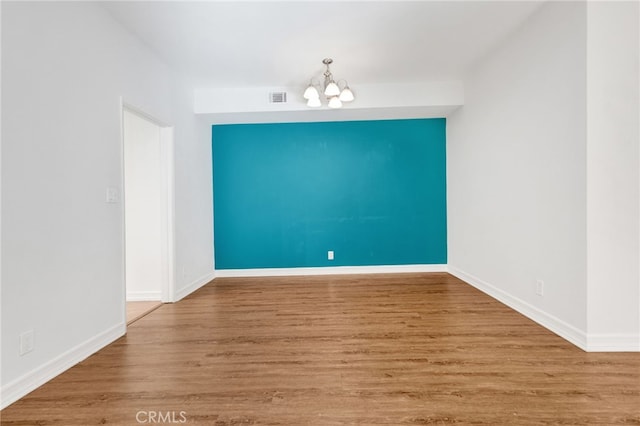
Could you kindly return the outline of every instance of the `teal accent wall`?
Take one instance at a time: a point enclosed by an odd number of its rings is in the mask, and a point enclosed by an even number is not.
[[[340,266],[424,264],[445,264],[447,260],[445,118],[435,119],[272,124],[214,125],[212,131],[214,202],[214,237],[216,269],[276,268]],[[335,261],[327,260],[327,250],[335,251]]]

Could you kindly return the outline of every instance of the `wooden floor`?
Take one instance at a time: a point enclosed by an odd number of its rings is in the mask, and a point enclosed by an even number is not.
[[[129,325],[161,306],[163,302],[157,301],[126,301],[126,321],[127,325]]]
[[[164,425],[185,420],[187,425],[294,425],[519,424],[640,424],[640,353],[586,353],[448,274],[400,274],[367,276],[218,279],[178,304],[166,304],[130,326],[127,335],[3,411],[2,425],[135,425],[160,419]]]

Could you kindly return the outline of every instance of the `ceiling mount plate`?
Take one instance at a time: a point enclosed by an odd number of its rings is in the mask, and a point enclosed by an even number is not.
[[[330,58],[326,58],[322,61],[324,65],[329,65],[334,61]]]

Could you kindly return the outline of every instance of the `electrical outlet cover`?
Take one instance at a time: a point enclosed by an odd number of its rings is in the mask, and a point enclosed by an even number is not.
[[[20,343],[19,347],[20,355],[24,355],[30,352],[34,349],[34,330],[30,330],[25,332],[20,335]]]

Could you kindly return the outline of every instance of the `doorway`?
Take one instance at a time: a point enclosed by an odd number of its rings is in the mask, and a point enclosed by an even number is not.
[[[124,200],[125,248],[126,323],[129,324],[157,308],[160,304],[173,301],[173,130],[170,126],[165,125],[146,114],[128,105],[123,105],[123,126]]]

